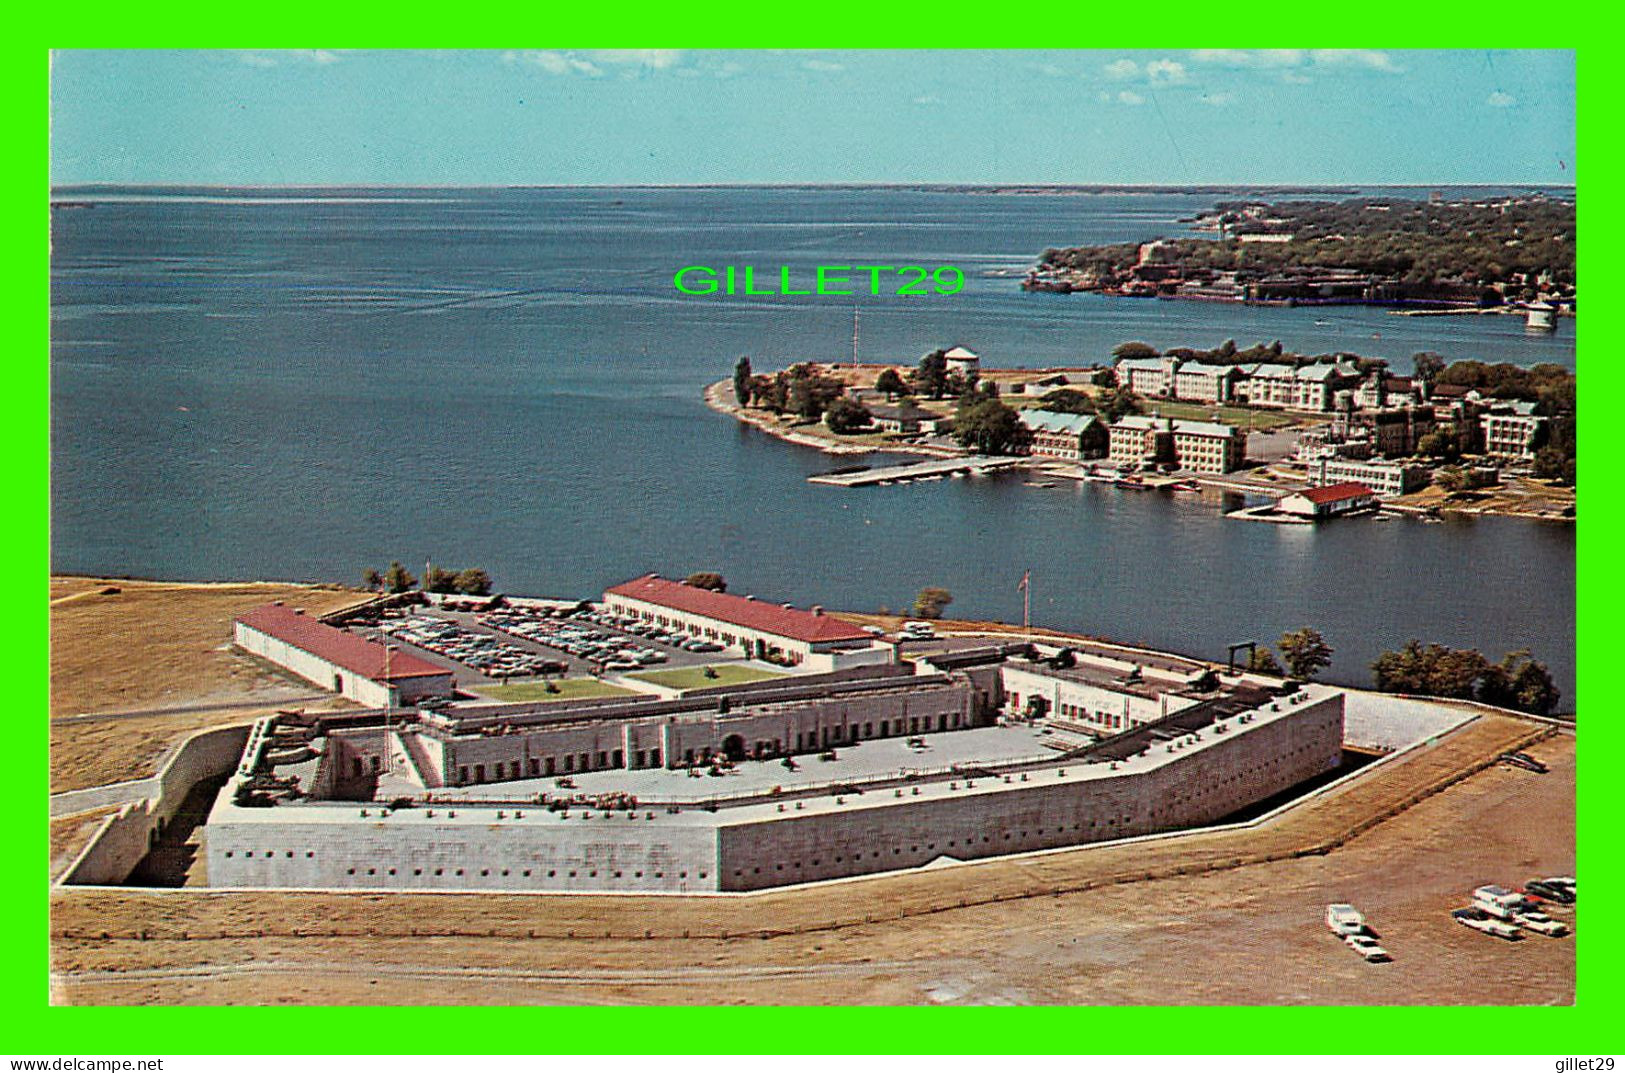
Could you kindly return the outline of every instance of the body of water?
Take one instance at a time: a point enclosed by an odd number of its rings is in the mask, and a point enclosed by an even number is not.
[[[853,304],[862,311],[861,358],[914,362],[926,350],[962,342],[993,366],[1092,364],[1126,338],[1167,346],[1281,340],[1289,350],[1386,356],[1402,372],[1416,350],[1487,361],[1575,363],[1571,322],[1555,336],[1527,336],[1515,317],[1406,318],[1362,307],[1287,309],[1021,293],[1018,278],[1044,246],[1138,240],[1176,231],[1212,197],[1180,194],[1022,196],[860,189],[249,191],[105,189],[57,191],[96,207],[58,209],[53,220],[53,570],[166,577],[357,580],[365,566],[484,565],[508,591],[584,596],[638,573],[721,569],[735,590],[802,604],[903,609],[923,585],[949,587],[955,615],[1020,620],[1022,570],[1034,570],[1035,621],[1222,659],[1225,644],[1313,624],[1338,651],[1331,678],[1366,685],[1371,658],[1411,637],[1500,653],[1526,647],[1550,664],[1571,705],[1574,679],[1573,528],[1509,519],[1425,523],[1353,520],[1313,529],[1224,521],[1219,499],[1143,494],[1096,486],[1032,488],[1011,477],[844,491],[803,480],[838,463],[710,413],[699,392],[748,354],[758,369],[850,358]],[[820,264],[956,264],[970,277],[963,293],[947,297],[685,297],[673,291],[671,274],[686,264],[788,266],[803,280]]]

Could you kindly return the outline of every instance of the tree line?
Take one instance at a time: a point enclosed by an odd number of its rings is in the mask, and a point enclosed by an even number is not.
[[[1176,264],[1187,270],[1233,271],[1255,278],[1290,270],[1343,269],[1421,285],[1469,284],[1487,288],[1480,300],[1494,305],[1506,297],[1533,299],[1543,276],[1555,290],[1571,294],[1575,283],[1576,209],[1573,201],[1530,198],[1503,207],[1466,204],[1435,204],[1405,199],[1365,198],[1336,202],[1282,202],[1261,207],[1268,224],[1244,214],[1242,203],[1220,203],[1218,219],[1234,234],[1250,231],[1292,234],[1285,243],[1247,243],[1199,238],[1163,239],[1152,254],[1155,263]],[[1124,276],[1139,263],[1140,242],[1043,250],[1042,266],[1076,269],[1100,278]]]
[[[422,591],[447,594],[490,595],[492,581],[488,572],[480,568],[470,568],[454,571],[429,565],[422,581]],[[368,590],[395,594],[411,591],[419,585],[419,579],[408,571],[399,561],[393,561],[384,571],[369,567],[363,572],[362,585]]]

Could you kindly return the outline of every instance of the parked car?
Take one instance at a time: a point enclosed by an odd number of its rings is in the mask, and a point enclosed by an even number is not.
[[[1325,921],[1328,928],[1341,937],[1364,933],[1366,925],[1364,917],[1351,905],[1344,903],[1336,903],[1326,906]]]
[[[1345,943],[1368,962],[1377,962],[1392,961],[1391,957],[1385,949],[1373,939],[1363,934],[1351,934],[1343,937]]]
[[[1494,936],[1509,940],[1520,940],[1523,932],[1516,926],[1491,917],[1481,909],[1473,908],[1454,909],[1451,914],[1457,923]]]
[[[1574,904],[1577,899],[1575,893],[1565,886],[1551,884],[1545,881],[1537,879],[1533,879],[1526,882],[1525,887],[1530,892],[1550,901],[1565,905]]]
[[[1525,910],[1514,914],[1514,920],[1518,925],[1543,935],[1557,937],[1568,934],[1569,928],[1564,924],[1537,910]]]

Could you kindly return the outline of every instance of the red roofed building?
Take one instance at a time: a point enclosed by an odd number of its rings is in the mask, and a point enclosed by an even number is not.
[[[375,643],[275,601],[237,618],[234,623],[234,643],[244,650],[287,669],[321,686],[365,705],[377,707],[410,704],[427,697],[448,696],[453,692],[453,671],[391,646]]]
[[[1284,513],[1314,518],[1327,517],[1376,506],[1379,500],[1372,488],[1360,482],[1343,482],[1309,489],[1282,497],[1277,503],[1277,509]]]
[[[652,574],[607,589],[604,602],[612,613],[633,617],[712,642],[749,657],[822,670],[893,661],[895,649],[878,644],[866,630],[826,615],[820,607],[805,609],[695,587]]]

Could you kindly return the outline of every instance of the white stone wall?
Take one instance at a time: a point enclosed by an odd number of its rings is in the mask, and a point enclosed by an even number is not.
[[[1048,700],[1052,716],[1074,722],[1097,725],[1104,731],[1114,733],[1153,721],[1198,703],[1189,697],[1166,694],[1159,698],[1149,698],[1037,672],[1007,664],[1000,668],[1000,679],[1005,695],[1017,697],[1016,710],[1024,710],[1030,697],[1038,694]],[[1063,711],[1063,704],[1068,709],[1081,709],[1086,715]]]
[[[473,824],[449,818],[445,809],[408,809],[381,816],[376,806],[362,819],[359,806],[313,806],[343,808],[355,822],[267,823],[258,817],[246,822],[209,822],[207,852],[210,887],[346,888],[684,892],[718,889],[716,829],[707,825],[677,826],[644,819],[646,813],[604,815],[576,810],[568,820],[546,810],[507,812],[503,819]]]
[[[1344,732],[1341,694],[1305,706],[1293,716],[1246,729],[1207,743],[1157,768],[1084,781],[1062,782],[1053,768],[1030,772],[1026,782],[991,792],[962,789],[962,798],[915,801],[881,795],[880,807],[868,803],[873,797],[847,798],[850,806],[841,810],[721,828],[722,890],[745,890],[921,866],[943,856],[966,860],[1115,839],[1210,823],[1337,766]]]
[[[385,707],[391,704],[409,703],[426,696],[448,695],[452,688],[452,673],[449,669],[445,675],[399,680],[396,699],[392,702],[386,686],[319,657],[238,621],[234,626],[234,642],[242,649],[287,669],[324,689],[334,691],[367,707]]]
[[[231,771],[239,760],[249,736],[250,726],[242,725],[201,731],[187,738],[154,779],[156,796],[129,804],[107,819],[61,880],[68,884],[112,885],[122,883],[146,855],[161,827],[167,825],[193,786],[204,779],[218,777]]]
[[[670,815],[659,809],[612,813],[573,811],[568,818],[542,810],[408,809],[387,816],[353,805],[303,806],[279,810],[237,810],[223,800],[210,818],[206,843],[211,886],[600,891],[664,891],[745,890],[916,867],[942,857],[973,859],[1122,838],[1213,822],[1336,766],[1343,741],[1343,694],[1335,693],[1251,725],[1232,724],[1225,734],[1205,729],[1201,746],[1187,746],[1159,765],[1130,761],[1122,772],[1067,780],[1052,767],[990,780],[918,801],[886,791],[845,798],[844,805],[776,814],[759,807],[732,813]]]

